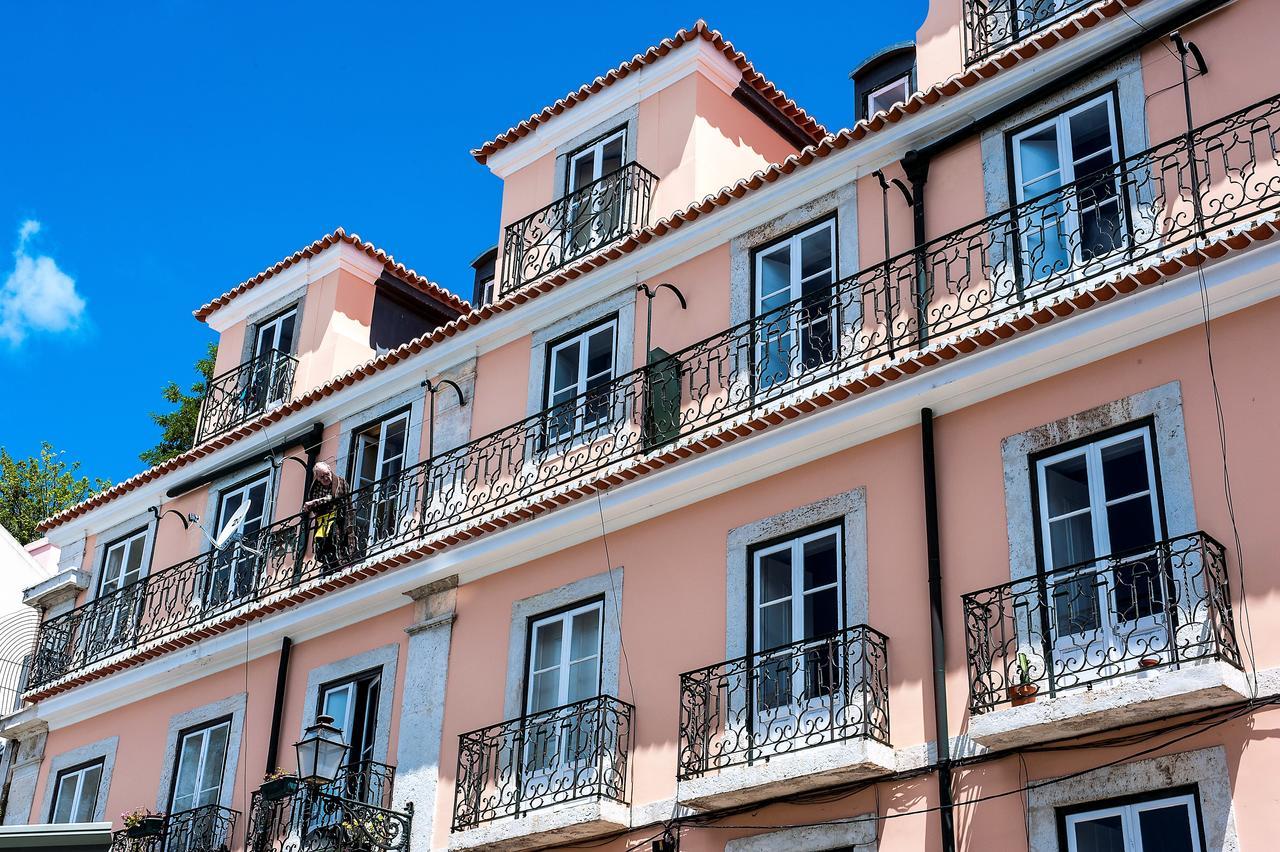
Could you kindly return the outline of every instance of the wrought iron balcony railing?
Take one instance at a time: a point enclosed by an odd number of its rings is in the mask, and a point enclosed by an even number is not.
[[[1224,547],[1202,531],[1015,581],[963,596],[972,713],[984,713],[1021,697],[1047,696],[1152,669],[1176,667],[1194,661],[1219,660],[1241,667],[1227,576]]]
[[[228,431],[262,413],[274,405],[289,400],[297,367],[297,360],[288,353],[272,349],[209,381],[201,407],[194,443],[198,445],[204,441]]]
[[[501,290],[504,295],[564,265],[589,254],[647,225],[652,192],[659,178],[635,161],[631,162],[507,226],[503,236]]]
[[[159,833],[148,836],[132,836],[129,829],[114,832],[111,852],[227,852],[231,849],[235,825],[240,815],[238,811],[214,805],[208,805],[168,815],[163,820]]]
[[[352,492],[343,507],[354,532],[338,546],[317,556],[308,541],[315,520],[304,514],[287,517],[216,554],[204,553],[45,622],[40,628],[28,689],[34,689],[115,653],[207,622],[239,607],[379,554],[467,525],[549,493],[563,493],[612,466],[790,400],[821,383],[846,379],[994,320],[1033,313],[1050,299],[1061,299],[1186,245],[1280,208],[1280,97],[1272,97],[1121,161],[1114,166],[925,243],[782,307],[743,322],[590,391]]]
[[[531,811],[578,800],[607,799],[628,805],[628,762],[632,743],[634,707],[615,698],[601,696],[461,734],[452,828],[457,832],[494,820],[520,816]]]
[[[391,807],[395,768],[381,763],[366,761],[346,767],[335,781],[319,786],[310,786],[293,779],[284,779],[284,783],[265,784],[252,794],[246,852],[285,852],[296,849],[339,850],[346,852],[406,852],[410,847],[413,804],[409,802],[403,812]]]
[[[964,0],[963,21],[965,64],[971,65],[1044,29],[1079,11],[1098,0]]]
[[[843,740],[866,738],[889,745],[887,637],[864,624],[819,638],[794,643],[681,674],[678,779],[683,781],[723,768],[768,759]]]

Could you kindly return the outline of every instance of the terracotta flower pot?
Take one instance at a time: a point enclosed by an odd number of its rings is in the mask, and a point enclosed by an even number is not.
[[[1150,657],[1144,657],[1140,659],[1139,664],[1141,668],[1153,668],[1158,666],[1161,664],[1161,660],[1157,657],[1148,656]]]
[[[1008,692],[1012,706],[1018,707],[1034,702],[1038,693],[1038,686],[1033,683],[1027,683],[1009,687]]]

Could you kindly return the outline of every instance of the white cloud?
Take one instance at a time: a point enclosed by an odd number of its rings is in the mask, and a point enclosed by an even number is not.
[[[37,220],[23,221],[18,232],[18,246],[14,253],[14,266],[0,289],[0,340],[6,340],[12,345],[20,344],[30,332],[60,333],[77,329],[84,315],[85,301],[77,291],[74,280],[60,269],[51,257],[29,253],[29,242],[42,228]]]

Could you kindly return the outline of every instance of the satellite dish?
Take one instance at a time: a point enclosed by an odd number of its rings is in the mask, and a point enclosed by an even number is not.
[[[247,500],[240,504],[213,541],[214,550],[219,550],[236,534],[241,531],[250,507]]]

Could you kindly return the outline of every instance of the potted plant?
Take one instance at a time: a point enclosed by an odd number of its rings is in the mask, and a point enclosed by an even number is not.
[[[289,797],[296,792],[298,784],[298,778],[293,774],[278,768],[265,775],[259,793],[264,801],[277,801]]]
[[[1144,669],[1158,667],[1161,663],[1160,658],[1155,656],[1145,656],[1139,660],[1139,666]]]
[[[1019,675],[1019,683],[1008,688],[1009,697],[1013,707],[1021,706],[1035,702],[1038,691],[1038,685],[1032,682],[1030,671],[1030,662],[1028,656],[1022,652],[1018,652],[1017,662]]]
[[[155,813],[146,808],[139,808],[121,815],[121,820],[124,826],[127,838],[145,838],[161,836],[164,832],[165,814]]]

